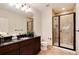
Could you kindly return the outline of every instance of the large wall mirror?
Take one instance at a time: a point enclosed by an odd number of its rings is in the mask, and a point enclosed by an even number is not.
[[[9,35],[11,35],[16,34],[14,35],[21,34],[27,34],[27,32],[33,32],[33,13],[31,12],[26,13],[20,10],[18,10],[15,8],[11,6],[10,7],[7,3],[4,3],[0,4],[0,32],[1,36],[3,33]]]

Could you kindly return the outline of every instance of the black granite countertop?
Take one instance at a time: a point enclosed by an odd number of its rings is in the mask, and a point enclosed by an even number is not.
[[[26,37],[18,39],[11,40],[10,42],[1,43],[0,46],[1,47],[6,45],[10,45],[11,44],[20,42],[26,40],[32,39],[37,37],[41,37],[39,36],[35,36],[33,37]]]

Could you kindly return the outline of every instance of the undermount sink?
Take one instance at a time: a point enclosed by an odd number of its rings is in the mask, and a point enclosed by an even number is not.
[[[1,37],[0,39],[0,43],[3,43],[12,41],[12,36],[8,36],[6,37]]]
[[[17,39],[19,38],[15,39],[12,39],[13,43],[14,42],[25,40],[28,40],[30,38],[28,37],[23,37],[25,38],[21,38]]]
[[[28,37],[23,37],[25,38],[20,38],[20,40],[26,40],[30,38]]]

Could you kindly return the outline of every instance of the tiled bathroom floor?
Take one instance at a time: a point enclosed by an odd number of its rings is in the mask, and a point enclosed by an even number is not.
[[[39,51],[41,52],[37,55],[76,55],[76,52],[74,51],[69,50],[57,47],[53,46],[48,46],[48,49],[46,50]]]

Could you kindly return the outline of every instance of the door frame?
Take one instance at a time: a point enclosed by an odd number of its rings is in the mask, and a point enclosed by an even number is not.
[[[55,16],[52,17],[52,34],[53,38],[52,41],[52,45],[54,45],[54,29],[53,31],[54,27],[53,29],[54,23],[53,17],[54,19],[54,17],[58,17],[59,18],[58,22],[59,26],[59,31],[58,29],[59,33],[59,36],[58,41],[59,39],[58,43],[58,47],[64,48],[67,49],[76,51],[76,13],[69,13],[67,14]],[[74,24],[73,29],[73,36],[74,34],[73,39],[73,49],[61,46],[60,45],[60,34],[61,36],[60,31],[60,16],[69,15],[69,14],[73,14],[73,26]]]

